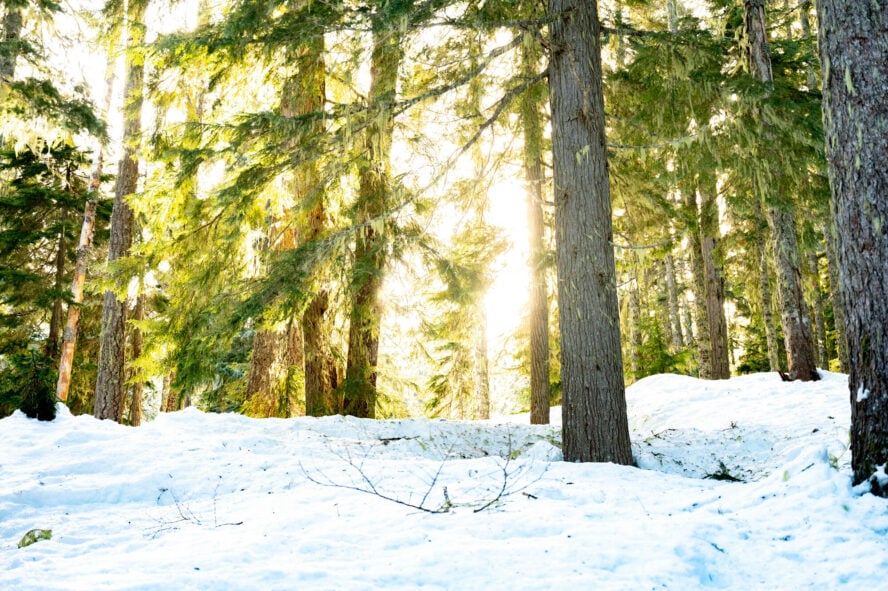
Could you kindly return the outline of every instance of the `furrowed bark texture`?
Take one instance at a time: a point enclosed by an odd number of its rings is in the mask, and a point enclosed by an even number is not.
[[[134,369],[131,373],[133,374],[132,383],[132,394],[130,402],[129,415],[129,424],[132,426],[140,426],[143,415],[143,410],[144,378],[141,374],[142,370],[138,369]],[[143,337],[141,329],[136,325],[132,330],[131,340],[132,354],[133,360],[137,359],[142,355],[143,345]],[[133,315],[133,320],[138,321],[144,320],[144,315],[145,301],[146,297],[144,293],[140,293],[137,299],[136,306]]]
[[[776,193],[780,188],[779,171],[774,171],[774,186],[766,188],[759,187],[773,242],[779,300],[790,378],[808,381],[820,379],[817,373],[811,325],[802,288],[800,255],[795,232],[795,209],[791,200],[779,197]],[[769,89],[773,83],[773,78],[765,17],[765,0],[744,0],[747,61],[752,73]],[[763,165],[778,159],[770,154],[774,140],[773,123],[769,121],[765,113],[761,111],[759,115],[762,126]]]
[[[550,374],[548,316],[549,312],[545,265],[544,226],[543,208],[542,129],[539,100],[541,96],[529,89],[522,95],[521,112],[524,141],[524,164],[527,187],[527,201],[530,283],[530,383],[531,403],[530,424],[548,424],[550,420],[549,372]],[[522,73],[526,76],[534,75],[539,62],[538,50],[522,46]]]
[[[108,261],[112,263],[118,259],[128,255],[133,236],[133,212],[125,200],[137,190],[138,176],[138,161],[137,148],[141,135],[142,86],[144,73],[144,61],[140,51],[144,38],[144,18],[146,2],[142,0],[131,0],[127,9],[128,35],[126,61],[126,79],[124,91],[124,150],[119,164],[111,224]],[[109,419],[122,422],[124,403],[127,298],[124,294],[120,300],[114,291],[107,291],[104,296],[94,415],[98,419]],[[125,281],[117,288],[126,289]]]
[[[600,31],[596,1],[550,0],[547,13],[553,18],[550,28],[552,51],[549,69],[550,95],[552,113],[558,283],[561,333],[563,405],[563,452],[566,461],[593,461],[632,464],[623,376],[614,260],[599,39]]]
[[[831,206],[837,230],[839,289],[845,318],[850,366],[849,386],[852,411],[851,441],[853,480],[855,484],[870,480],[874,494],[888,497],[888,483],[872,476],[881,467],[883,476],[888,458],[888,167],[888,12],[888,1],[818,0],[820,53],[823,73],[824,122],[832,195]]]
[[[727,332],[727,325],[724,309],[725,294],[721,268],[718,259],[718,240],[720,236],[718,208],[715,197],[716,189],[714,178],[710,178],[704,191],[701,195],[700,225],[701,241],[701,253],[703,261],[704,285],[710,344],[710,379],[729,379],[730,369]]]
[[[398,30],[382,28],[374,32],[374,45],[371,57],[371,85],[368,98],[371,107],[379,110],[375,120],[367,128],[366,155],[367,163],[360,172],[359,189],[358,222],[365,224],[358,232],[356,239],[354,268],[352,286],[353,290],[345,390],[344,413],[358,417],[375,418],[378,350],[381,321],[381,304],[378,297],[383,278],[386,250],[385,222],[384,215],[389,201],[390,181],[389,163],[393,131],[392,105],[396,95],[397,77],[401,59],[401,35]]]

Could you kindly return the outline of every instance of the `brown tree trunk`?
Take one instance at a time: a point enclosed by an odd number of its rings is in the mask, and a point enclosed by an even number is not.
[[[141,54],[144,37],[144,15],[147,2],[143,0],[130,0],[127,10],[128,34],[126,61],[126,72],[124,115],[123,155],[119,164],[111,224],[108,261],[112,263],[118,259],[128,255],[133,235],[133,213],[126,200],[136,191],[138,180],[138,161],[137,146],[141,137],[142,86],[144,71],[144,62]],[[127,301],[125,293],[120,299],[114,291],[108,290],[104,296],[101,335],[101,345],[99,357],[94,415],[100,419],[109,419],[119,422],[123,419],[125,372],[125,344]],[[121,279],[115,288],[124,291],[128,285],[126,279]]]
[[[304,385],[306,414],[310,416],[321,416],[335,414],[342,410],[335,393],[335,375],[331,374],[330,368],[334,361],[330,344],[329,291],[326,284],[325,272],[321,271],[315,280],[317,291],[305,310],[301,320],[304,351]],[[325,45],[323,35],[316,35],[300,47],[295,62],[299,68],[296,76],[290,81],[291,87],[286,93],[289,99],[282,109],[285,115],[294,116],[316,115],[323,112],[326,95]],[[306,162],[298,169],[294,189],[297,197],[309,211],[303,240],[311,241],[320,239],[327,228],[328,220],[325,201],[326,195],[315,162]],[[325,130],[323,118],[318,117],[309,130],[310,136],[320,136]]]
[[[724,309],[725,294],[722,273],[718,259],[717,244],[720,236],[718,208],[715,196],[715,178],[710,178],[702,195],[700,215],[701,253],[703,262],[704,292],[710,344],[710,379],[728,379],[730,375],[730,367],[728,347],[727,326]]]
[[[544,243],[543,190],[544,175],[542,165],[543,146],[540,104],[545,97],[539,92],[544,88],[536,86],[522,94],[521,116],[524,138],[524,169],[527,186],[527,202],[530,282],[530,393],[531,403],[530,424],[546,424],[550,423],[549,350],[549,337],[548,320],[549,310],[545,263],[546,255]],[[529,77],[535,75],[539,62],[538,50],[534,44],[531,49],[525,43],[522,47],[522,74]]]
[[[368,100],[371,109],[376,113],[375,120],[368,126],[365,144],[366,162],[359,174],[357,221],[360,225],[356,238],[353,277],[344,407],[343,413],[359,417],[375,418],[377,393],[376,389],[379,336],[382,308],[378,297],[383,278],[387,244],[384,215],[389,204],[390,178],[390,154],[393,132],[392,104],[395,99],[397,78],[402,55],[400,30],[383,27],[383,22],[376,22],[371,59],[371,82]]]
[[[284,366],[284,360],[288,347],[288,335],[286,330],[280,330],[259,328],[254,335],[252,352],[243,408],[247,415],[257,417],[270,417],[279,416],[278,383],[278,377],[283,375],[286,370]]]
[[[174,372],[169,372],[164,376],[162,388],[161,412],[175,412],[181,408],[179,394],[175,392],[172,386],[174,379]]]
[[[549,69],[550,99],[552,116],[558,284],[561,338],[563,409],[563,453],[565,461],[593,461],[631,464],[633,460],[630,446],[621,353],[605,131],[601,60],[599,40],[600,30],[596,1],[549,0],[551,54]]]
[[[888,106],[884,91],[888,86],[888,3],[851,0],[818,0],[820,52],[823,74],[823,109],[832,197],[831,207],[838,235],[839,291],[845,316],[850,365],[849,385],[852,411],[851,441],[853,484],[870,481],[873,494],[888,497],[888,483],[873,476],[879,469],[884,477],[888,454],[888,294],[888,237],[885,226],[888,215]]]
[[[639,297],[639,281],[636,261],[635,277],[630,282],[628,292],[629,326],[629,341],[630,369],[633,381],[639,380],[640,371],[640,359],[642,344],[642,331],[640,326],[641,316]]]
[[[775,174],[770,187],[759,187],[760,197],[764,202],[764,208],[773,241],[779,300],[790,378],[806,381],[820,379],[817,374],[811,326],[803,295],[800,266],[800,255],[795,232],[795,209],[791,200],[777,195],[777,190],[782,189],[779,174]],[[765,17],[765,0],[744,0],[747,59],[752,73],[769,89],[773,83],[773,78]],[[764,156],[762,166],[768,166],[772,159],[771,148],[773,141],[773,124],[764,113],[759,114],[763,130],[761,141]]]

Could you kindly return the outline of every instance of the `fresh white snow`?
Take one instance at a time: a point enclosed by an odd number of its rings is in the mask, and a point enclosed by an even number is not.
[[[20,413],[0,421],[0,590],[103,589],[171,590],[538,589],[888,589],[888,501],[851,488],[847,437],[851,404],[845,376],[823,372],[824,380],[811,384],[781,382],[775,373],[710,382],[674,375],[651,376],[627,389],[627,400],[637,468],[602,464],[569,464],[561,461],[559,426],[526,426],[527,416],[480,423],[417,419],[376,422],[343,417],[256,420],[237,415],[208,415],[192,409],[161,416],[146,426],[131,428],[65,412],[51,424],[29,420]],[[52,538],[18,549],[21,537],[33,528],[52,529]],[[706,478],[717,474],[744,482]],[[430,514],[407,505],[444,511]]]

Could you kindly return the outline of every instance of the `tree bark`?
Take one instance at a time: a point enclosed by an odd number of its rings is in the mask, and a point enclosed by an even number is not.
[[[366,131],[366,162],[359,174],[358,205],[357,221],[360,225],[356,238],[345,390],[344,413],[358,417],[375,418],[377,393],[377,363],[382,310],[379,295],[385,266],[387,242],[384,215],[388,206],[390,186],[390,154],[394,125],[392,111],[402,53],[400,45],[402,34],[399,29],[385,28],[381,22],[375,22],[371,67],[371,83],[368,99],[370,109],[377,115]],[[383,17],[377,16],[373,19],[377,21]]]
[[[490,418],[490,384],[488,354],[487,327],[486,315],[483,309],[478,316],[479,320],[474,327],[474,342],[473,351],[475,412],[473,419],[486,420]],[[478,305],[478,308],[483,308],[483,299]]]
[[[632,464],[622,366],[606,145],[601,60],[599,40],[600,32],[596,1],[550,0],[548,6],[552,52],[549,68],[550,98],[552,114],[558,284],[561,337],[563,403],[563,452],[565,461],[592,461]]]
[[[129,423],[132,426],[140,426],[142,421],[143,411],[144,377],[140,369],[135,369],[131,378],[132,394],[130,402]],[[131,347],[132,359],[136,360],[142,355],[143,345],[143,337],[141,328],[138,326],[134,326],[131,332]],[[135,309],[133,313],[133,320],[139,322],[144,321],[145,295],[141,292],[137,297]],[[142,286],[140,281],[140,290]]]
[[[20,53],[20,39],[23,20],[21,7],[11,4],[7,4],[3,22],[3,40],[8,45],[14,46],[14,50],[8,52],[8,54],[0,58],[0,77],[6,81],[12,81],[15,76],[16,64],[17,58]]]
[[[67,210],[62,208],[60,219],[60,228],[58,246],[56,251],[54,290],[56,294],[53,305],[45,351],[47,357],[55,359],[59,352],[59,340],[63,310],[63,301],[61,294],[63,288],[65,265],[67,254],[67,242],[65,232],[65,228],[67,221]],[[69,169],[68,175],[72,174]]]
[[[136,191],[138,180],[138,159],[137,150],[141,135],[141,113],[143,98],[144,57],[141,53],[144,39],[144,16],[147,2],[143,0],[130,0],[127,9],[127,40],[124,118],[123,154],[119,163],[115,196],[112,213],[108,259],[109,264],[128,255],[133,236],[133,213],[126,200]],[[104,296],[101,336],[94,415],[100,419],[110,419],[121,423],[124,407],[125,361],[125,344],[127,299],[125,293],[120,299],[114,291],[108,290]],[[127,280],[121,280],[117,286],[117,290],[126,290]]]
[[[814,319],[814,331],[817,354],[817,362],[820,368],[829,369],[829,358],[827,353],[826,340],[825,319],[823,293],[821,288],[819,264],[817,253],[811,252],[808,257],[809,265],[811,299]]]
[[[629,326],[629,341],[630,369],[633,381],[638,381],[641,369],[641,364],[640,360],[642,344],[641,315],[639,297],[639,288],[638,267],[637,262],[633,271],[636,275],[630,281],[628,292]]]
[[[701,196],[700,222],[701,242],[701,254],[703,262],[704,292],[710,344],[710,379],[729,379],[730,369],[727,332],[727,325],[724,309],[725,294],[721,268],[718,262],[717,244],[720,236],[718,208],[715,196],[715,178],[710,178]]]
[[[540,104],[544,97],[539,94],[540,86],[529,89],[522,95],[521,108],[521,119],[524,137],[524,170],[525,174],[528,224],[530,287],[530,393],[531,403],[530,424],[548,424],[550,420],[550,388],[549,335],[548,320],[549,310],[545,263],[546,255],[544,243],[543,192],[544,175],[542,166],[543,144]],[[540,60],[536,45],[529,47],[525,44],[522,48],[522,74],[529,77],[535,74]]]
[[[832,213],[825,234],[827,254],[829,287],[832,302],[836,350],[841,373],[850,373],[850,365],[843,309],[839,289],[839,279],[837,245],[837,238],[835,234],[835,224]]]
[[[666,254],[664,262],[668,304],[669,322],[673,352],[677,352],[684,347],[684,336],[682,330],[680,309],[677,286],[675,276],[675,264],[672,252]]]
[[[690,226],[688,243],[691,272],[693,282],[694,310],[696,333],[696,349],[698,357],[698,371],[700,379],[712,379],[710,324],[708,317],[708,309],[706,304],[705,269],[702,251],[702,245],[699,221],[699,212],[696,188],[682,191],[685,204],[685,214]]]
[[[791,200],[777,195],[777,189],[781,189],[779,173],[774,175],[773,186],[766,189],[759,187],[760,194],[773,241],[778,290],[790,378],[794,380],[810,381],[819,379],[816,369],[811,325],[804,299],[801,280],[800,255],[795,232],[795,209]],[[773,78],[765,17],[765,0],[744,0],[747,59],[752,72],[769,90],[773,83]],[[763,128],[761,141],[764,156],[763,165],[770,163],[774,135],[773,125],[763,111],[758,114]]]
[[[888,482],[884,478],[888,454],[888,236],[885,225],[888,220],[888,106],[884,92],[888,85],[888,3],[850,0],[818,0],[820,53],[823,73],[823,108],[827,156],[832,192],[831,206],[838,235],[839,291],[845,316],[850,365],[849,385],[852,411],[851,446],[854,484],[870,481],[873,494],[888,497]],[[873,476],[880,469],[883,479]]]
[[[770,268],[766,242],[763,238],[759,238],[757,242],[759,258],[759,287],[762,304],[762,314],[765,331],[770,371],[775,372],[781,369],[780,365],[779,348],[773,317],[773,306],[770,279]]]

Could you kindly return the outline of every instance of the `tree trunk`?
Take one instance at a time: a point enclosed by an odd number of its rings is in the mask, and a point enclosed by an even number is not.
[[[633,381],[639,380],[641,366],[640,359],[642,344],[642,333],[640,325],[641,315],[639,297],[639,280],[637,276],[637,260],[636,263],[635,276],[630,282],[628,298],[629,318],[629,339],[630,369]]]
[[[759,258],[759,287],[762,304],[762,314],[765,331],[770,371],[775,372],[780,370],[779,348],[776,329],[774,325],[772,295],[770,281],[770,271],[769,258],[767,252],[767,246],[763,238],[759,238],[757,242]]]
[[[795,230],[795,208],[790,199],[777,197],[775,187],[782,189],[778,173],[769,188],[758,187],[771,233],[773,243],[782,323],[791,379],[807,381],[819,379],[816,368],[810,319],[807,312],[801,283],[800,256]],[[773,78],[765,17],[764,0],[744,0],[747,60],[753,73],[768,89],[773,85]],[[766,166],[771,160],[770,147],[773,143],[773,125],[763,111],[759,115],[763,129],[761,141]]]
[[[63,310],[63,300],[61,294],[63,288],[65,264],[67,253],[67,242],[65,232],[65,226],[67,222],[67,210],[63,209],[61,213],[59,239],[56,253],[54,290],[56,294],[53,305],[45,351],[47,357],[55,359],[59,352],[59,339]],[[67,174],[70,175],[70,169]]]
[[[686,215],[690,228],[688,243],[689,251],[689,258],[693,283],[694,309],[696,333],[696,349],[698,357],[698,370],[700,379],[712,379],[710,325],[706,301],[706,294],[705,267],[703,258],[696,188],[682,191],[684,198]]]
[[[565,461],[593,461],[632,464],[624,387],[613,247],[611,208],[607,164],[601,61],[599,40],[600,32],[596,1],[550,0],[548,7],[552,53],[549,69],[550,97],[552,116],[558,283],[561,338],[563,404],[563,452]]]
[[[473,419],[486,420],[490,418],[490,387],[486,314],[483,308],[483,299],[477,307],[479,308],[478,322],[474,326],[474,342],[473,351],[475,412]]]
[[[388,205],[390,186],[390,154],[393,132],[392,106],[396,96],[396,86],[402,54],[400,46],[402,34],[399,29],[389,29],[376,21],[371,58],[371,82],[368,100],[370,108],[377,115],[366,131],[366,162],[359,174],[357,221],[360,225],[356,238],[346,375],[344,413],[358,417],[375,418],[377,393],[376,388],[381,306],[378,295],[382,282],[387,248],[385,213]]]
[[[672,252],[666,254],[665,259],[665,273],[667,292],[669,320],[669,324],[671,333],[671,340],[673,352],[677,352],[684,347],[684,336],[682,331],[680,310],[677,286],[675,278],[675,264]]]
[[[829,287],[832,302],[836,350],[841,373],[850,373],[850,365],[843,309],[839,291],[839,272],[835,223],[832,214],[825,233],[827,255]]]
[[[284,360],[288,347],[288,335],[286,330],[280,330],[261,328],[256,330],[254,335],[252,352],[243,408],[247,415],[255,417],[271,417],[278,416],[279,408],[277,379],[285,371]]]
[[[702,199],[700,214],[701,254],[703,262],[704,292],[710,344],[710,363],[711,379],[728,379],[730,375],[730,368],[727,333],[727,326],[724,309],[724,285],[721,268],[718,260],[717,243],[720,236],[718,208],[715,196],[715,178],[710,178],[704,191],[701,195]]]
[[[174,379],[174,372],[169,372],[164,376],[162,388],[161,412],[174,412],[180,409],[180,402],[178,393],[174,391],[172,386]]]
[[[820,279],[819,260],[816,252],[811,252],[808,257],[809,267],[812,308],[814,319],[814,330],[817,354],[817,360],[818,366],[825,369],[829,369],[829,358],[827,353],[823,293],[821,287]]]
[[[528,224],[530,286],[530,393],[531,403],[530,424],[546,424],[550,423],[549,350],[549,337],[548,320],[549,310],[545,263],[546,257],[544,242],[543,189],[544,176],[542,167],[543,145],[540,104],[544,97],[538,93],[543,88],[539,85],[527,90],[522,96],[521,116],[524,138],[524,159]],[[529,77],[535,74],[540,62],[536,45],[528,47],[525,43],[522,47],[522,75]]]
[[[131,380],[132,386],[132,395],[130,404],[129,423],[132,427],[141,425],[143,414],[143,402],[144,386],[145,380],[141,369],[135,369]],[[131,337],[131,347],[132,359],[136,360],[142,355],[143,345],[143,337],[141,328],[138,325],[133,327]],[[137,322],[144,321],[145,295],[141,292],[137,298],[133,318]]]
[[[888,497],[888,482],[883,478],[888,460],[888,281],[888,236],[885,225],[888,215],[888,112],[884,92],[888,85],[888,3],[850,0],[818,0],[820,52],[823,74],[823,109],[832,197],[831,205],[838,235],[839,291],[845,316],[850,365],[849,385],[852,410],[851,440],[853,484],[870,481],[873,494]],[[882,480],[874,476],[878,469],[883,476]]]
[[[118,259],[128,255],[133,235],[133,213],[126,200],[137,189],[138,177],[138,161],[137,148],[141,135],[142,86],[144,71],[144,62],[141,52],[144,39],[144,16],[147,1],[142,0],[130,0],[127,10],[128,34],[126,61],[126,72],[124,116],[123,154],[119,164],[111,224],[108,261],[112,263]],[[125,363],[125,343],[127,300],[125,293],[120,300],[114,291],[105,291],[104,299],[94,415],[100,419],[122,420],[124,405]],[[125,290],[128,282],[123,279],[118,282],[116,289]]]
[[[23,24],[22,10],[21,7],[11,3],[6,3],[6,13],[3,20],[3,39],[5,43],[10,49],[6,55],[0,57],[0,78],[11,82],[15,76],[16,64],[17,58],[20,53],[20,37]]]
[[[306,414],[310,416],[321,416],[339,413],[342,408],[333,392],[335,386],[335,375],[331,375],[330,366],[334,363],[330,343],[330,320],[327,315],[329,304],[329,293],[323,271],[316,279],[317,291],[304,312],[301,321],[304,351],[304,385]],[[283,105],[282,112],[288,116],[304,116],[323,112],[326,94],[325,48],[323,35],[316,35],[300,47],[295,61],[298,66],[298,71],[290,83],[292,88],[286,91],[287,103]],[[311,241],[320,239],[328,224],[323,184],[314,161],[301,164],[296,175],[294,190],[297,197],[309,211],[304,240]],[[308,132],[310,136],[319,136],[325,132],[324,119],[317,118]]]

